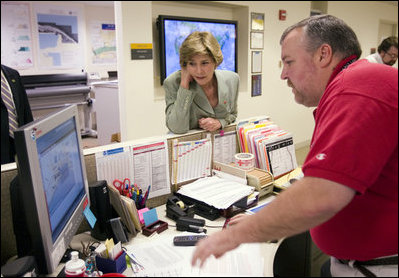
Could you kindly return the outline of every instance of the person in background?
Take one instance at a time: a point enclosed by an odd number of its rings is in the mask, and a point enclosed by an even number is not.
[[[219,44],[213,35],[209,32],[193,32],[185,39],[180,48],[180,62],[181,70],[174,72],[164,81],[164,85],[166,106],[165,112],[166,116],[166,125],[171,132],[179,134],[187,132],[188,130],[200,128],[209,131],[214,131],[223,128],[227,125],[235,121],[237,116],[237,101],[239,85],[239,77],[237,73],[230,71],[215,69],[223,62],[223,55]]]
[[[288,28],[283,34],[280,41],[283,66],[281,77],[291,88],[296,102],[307,107],[317,107],[314,112],[315,126],[309,152],[302,169],[304,177],[294,183],[264,208],[253,215],[242,215],[232,218],[228,227],[199,241],[192,257],[192,265],[203,264],[209,256],[219,257],[243,243],[254,242],[264,242],[291,236],[309,230],[315,244],[325,253],[331,256],[331,276],[367,276],[373,273],[378,276],[398,276],[398,84],[398,72],[396,68],[360,60],[361,49],[354,31],[341,20],[331,15],[322,15],[308,18]]]
[[[394,65],[398,57],[398,39],[396,36],[392,36],[383,40],[379,46],[378,47],[378,52],[370,55],[365,58],[366,59],[371,62],[376,63],[385,64],[390,66]]]
[[[1,103],[1,164],[15,162],[15,154],[16,154],[14,142],[14,130],[19,127],[33,121],[33,117],[26,92],[21,80],[19,73],[15,70],[4,65],[1,65],[1,94],[2,98]]]

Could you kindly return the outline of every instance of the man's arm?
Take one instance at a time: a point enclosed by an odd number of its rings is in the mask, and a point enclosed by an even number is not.
[[[355,195],[355,191],[348,187],[334,182],[319,178],[310,177],[306,177],[294,183],[289,189],[282,193],[266,207],[254,215],[244,217],[235,225],[216,233],[205,239],[199,242],[192,259],[192,264],[195,265],[197,260],[200,260],[201,266],[210,255],[217,257],[221,257],[224,253],[237,247],[242,243],[255,242],[265,242],[271,240],[287,237],[303,232],[324,222],[332,217],[349,203]]]

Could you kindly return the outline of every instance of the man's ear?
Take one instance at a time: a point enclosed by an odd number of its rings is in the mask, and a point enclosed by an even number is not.
[[[326,67],[331,63],[333,58],[333,54],[331,46],[328,44],[322,44],[317,51],[317,64],[318,62],[321,67]]]

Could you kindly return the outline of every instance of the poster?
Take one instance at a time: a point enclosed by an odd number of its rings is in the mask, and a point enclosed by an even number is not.
[[[19,69],[25,69],[33,67],[32,33],[30,21],[29,4],[13,3],[1,3],[1,63],[18,70]]]
[[[39,68],[47,69],[52,68],[65,69],[84,68],[84,58],[83,37],[81,27],[82,18],[80,9],[73,7],[65,7],[53,5],[34,4],[34,11],[39,41],[38,52],[38,64]]]

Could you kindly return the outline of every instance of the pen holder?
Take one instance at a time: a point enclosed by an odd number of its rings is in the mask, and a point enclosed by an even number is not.
[[[123,273],[126,269],[127,268],[125,256],[125,252],[123,252],[114,260],[103,258],[99,256],[96,256],[96,263],[98,270],[102,271],[104,273]]]
[[[168,223],[161,220],[156,221],[156,222],[144,227],[142,230],[142,232],[145,236],[149,236],[153,234],[155,232],[160,233],[167,229],[168,227]]]

